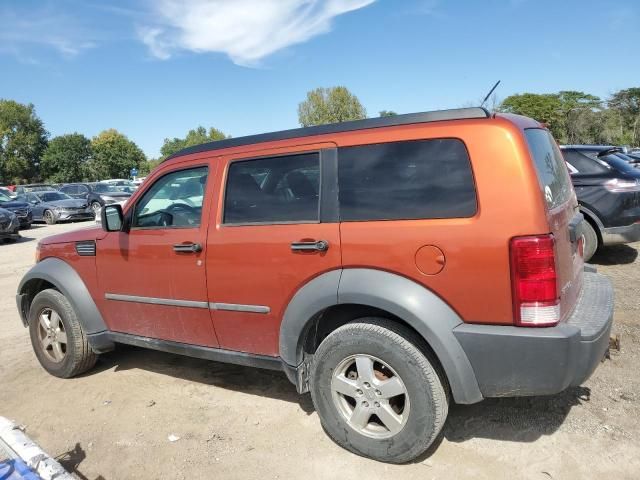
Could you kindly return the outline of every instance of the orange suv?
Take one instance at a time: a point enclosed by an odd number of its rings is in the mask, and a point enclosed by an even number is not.
[[[37,263],[24,277],[17,293],[18,308],[40,364],[53,375],[68,378],[92,368],[98,355],[121,343],[219,361],[284,371],[300,393],[310,392],[324,429],[341,446],[372,459],[398,463],[411,460],[425,451],[441,431],[451,401],[467,405],[491,397],[553,394],[586,381],[606,353],[613,314],[612,285],[583,262],[584,224],[563,158],[550,132],[532,119],[510,115],[492,115],[478,107],[348,122],[219,141],[189,148],[161,163],[124,207],[109,204],[102,210],[102,226],[45,238],[38,246]]]

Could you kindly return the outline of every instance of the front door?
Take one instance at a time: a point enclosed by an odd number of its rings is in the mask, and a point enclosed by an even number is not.
[[[273,356],[278,356],[280,324],[288,303],[299,288],[318,275],[341,267],[340,241],[335,182],[336,157],[333,143],[300,147],[293,151],[260,151],[259,158],[233,157],[221,159],[217,183],[221,186],[219,196],[223,207],[216,217],[216,226],[211,225],[207,254],[209,299],[212,303],[214,324],[222,348]]]
[[[147,337],[206,346],[218,346],[209,313],[206,284],[206,240],[211,194],[207,179],[214,174],[214,165],[203,164],[189,168],[173,169],[157,175],[146,187],[127,213],[130,224],[128,231],[108,233],[105,238],[97,241],[97,263],[104,315],[110,330]]]

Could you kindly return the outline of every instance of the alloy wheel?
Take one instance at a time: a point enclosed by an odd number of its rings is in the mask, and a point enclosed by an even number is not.
[[[376,357],[364,354],[350,356],[341,362],[333,373],[331,383],[332,398],[335,406],[347,423],[359,433],[368,437],[379,439],[389,438],[400,432],[407,422],[410,410],[409,396],[405,385],[401,378],[388,364]]]
[[[48,359],[56,363],[62,362],[66,356],[67,348],[67,334],[65,330],[64,325],[60,316],[56,311],[50,308],[45,308],[40,313],[38,319],[39,323],[38,328],[38,337],[43,351]]]

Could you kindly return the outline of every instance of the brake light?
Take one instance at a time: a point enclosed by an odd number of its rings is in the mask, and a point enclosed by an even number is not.
[[[514,318],[515,324],[519,326],[539,327],[556,325],[560,319],[560,301],[557,284],[557,276],[555,258],[555,244],[553,236],[549,235],[518,237],[512,239],[510,245],[512,290]]]
[[[604,187],[611,192],[635,192],[640,191],[640,181],[636,180],[629,180],[619,179],[615,178],[617,179],[612,179],[604,183]]]

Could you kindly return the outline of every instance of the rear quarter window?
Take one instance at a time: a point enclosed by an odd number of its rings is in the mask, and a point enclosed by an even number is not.
[[[533,159],[538,176],[539,181],[546,203],[547,209],[550,210],[564,203],[569,200],[572,194],[572,186],[567,167],[564,162],[564,158],[550,132],[544,129],[526,129],[525,132],[526,139]]]
[[[414,219],[465,218],[474,216],[477,210],[476,191],[469,157],[464,143],[457,139],[435,139],[399,142],[340,148],[338,174],[340,210],[341,221],[389,220]]]

